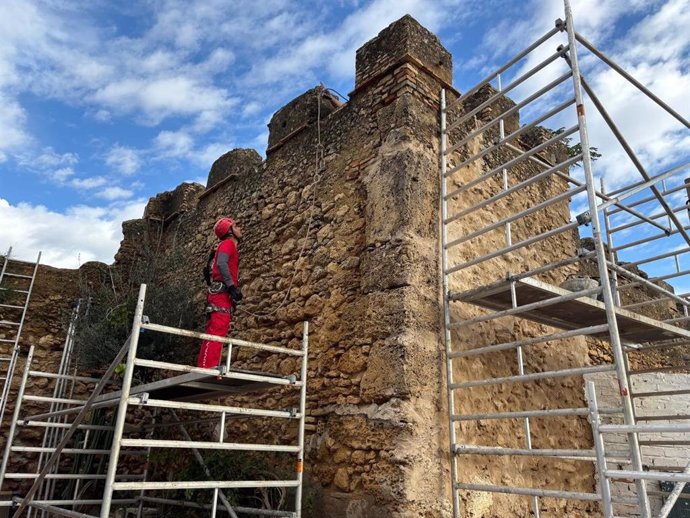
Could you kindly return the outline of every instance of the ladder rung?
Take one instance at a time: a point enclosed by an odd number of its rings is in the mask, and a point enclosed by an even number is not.
[[[37,265],[36,261],[30,261],[18,259],[16,259],[12,257],[6,257],[7,264],[12,263],[28,265],[34,267]],[[40,252],[39,254],[39,260],[40,258]]]
[[[675,395],[683,395],[690,394],[690,388],[686,389],[672,390],[665,391],[651,392],[647,392],[631,393],[631,398],[636,398],[655,397]]]
[[[0,286],[0,290],[9,291],[16,293],[28,294],[30,292],[27,290],[20,290],[11,288],[1,287]]]
[[[89,455],[111,455],[111,449],[83,448],[74,447],[76,448],[65,448],[60,451],[64,454]],[[14,446],[13,446],[9,450],[13,452],[38,453],[51,453],[55,451],[55,448],[47,447]],[[122,450],[119,454],[129,456],[137,456],[146,454],[146,451],[142,450],[134,450],[130,451],[126,450]]]
[[[5,304],[0,304],[0,307],[15,309],[24,309],[24,306],[13,305]]]
[[[493,447],[473,445],[453,444],[452,451],[457,455],[477,455],[500,456],[523,456],[546,457],[573,457],[587,459],[595,459],[595,454],[594,450],[565,449],[533,449],[515,448]]]
[[[154,448],[178,448],[212,450],[230,450],[276,452],[299,453],[301,447],[290,445],[256,444],[242,443],[226,443],[199,441],[153,440],[155,439],[139,439],[125,438],[120,440],[120,445],[124,447],[145,448],[149,447]]]
[[[7,343],[15,343],[15,340],[13,339],[8,339],[0,338],[0,342]]]
[[[5,272],[4,276],[19,278],[28,279],[30,279],[34,278],[30,275],[18,274],[13,273]]]
[[[0,321],[0,325],[5,325],[20,326],[20,323],[8,321]]]
[[[0,357],[0,361],[11,361],[11,357]]]
[[[670,420],[668,421],[677,420],[686,420],[690,419],[690,415],[686,414],[673,414],[671,415],[658,415],[640,416],[636,416],[636,421],[663,421]]]

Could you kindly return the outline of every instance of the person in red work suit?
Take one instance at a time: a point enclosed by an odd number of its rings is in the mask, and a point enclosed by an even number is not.
[[[214,226],[214,232],[221,241],[210,255],[205,275],[208,286],[209,284],[206,311],[208,316],[205,333],[225,337],[229,331],[234,307],[242,298],[242,294],[238,287],[239,256],[237,247],[238,241],[242,235],[241,229],[233,219],[224,216],[218,220]],[[222,353],[223,343],[206,340],[201,345],[196,366],[204,368],[215,368],[220,364]]]

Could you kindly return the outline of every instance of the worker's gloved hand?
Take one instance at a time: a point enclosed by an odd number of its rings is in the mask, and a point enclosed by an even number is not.
[[[233,301],[238,302],[242,300],[243,296],[241,292],[235,285],[229,287],[229,292],[231,297]]]

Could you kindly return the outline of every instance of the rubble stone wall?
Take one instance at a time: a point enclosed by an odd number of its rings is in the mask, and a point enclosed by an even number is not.
[[[442,85],[434,75],[408,61],[395,59],[377,78],[354,91],[350,102],[338,107],[321,87],[310,90],[277,112],[270,124],[269,150],[267,160],[257,169],[250,155],[227,154],[235,173],[199,194],[196,206],[164,222],[160,250],[183,251],[183,261],[169,274],[170,282],[192,284],[201,308],[205,294],[199,271],[216,239],[210,230],[218,216],[231,215],[242,224],[240,283],[245,297],[236,316],[235,337],[299,348],[303,320],[310,320],[310,338],[306,472],[311,485],[319,489],[316,516],[344,517],[413,516],[447,516],[447,465],[443,435],[440,323],[438,276],[438,96]],[[144,220],[127,223],[119,262],[128,263],[149,240],[141,237],[160,223]],[[435,37],[407,16],[367,45],[384,45],[401,30],[410,35],[408,42],[429,41],[447,56]],[[242,353],[234,360],[245,367],[288,374],[295,371],[294,360]],[[288,436],[295,430],[287,426],[272,429],[274,434]],[[265,427],[254,424],[250,431],[258,436]],[[359,58],[358,69],[372,64]],[[404,58],[406,47],[395,49]]]

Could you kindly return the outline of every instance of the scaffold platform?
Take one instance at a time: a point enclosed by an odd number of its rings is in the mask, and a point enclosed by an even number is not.
[[[154,382],[144,384],[131,388],[130,397],[145,394],[154,399],[163,399],[173,401],[190,402],[203,401],[233,394],[241,394],[263,390],[274,387],[275,383],[253,379],[243,379],[234,377],[234,375],[268,378],[277,381],[284,380],[291,384],[295,383],[295,377],[286,377],[255,371],[232,369],[226,374],[221,373],[217,376],[194,372],[180,375]],[[103,395],[97,402],[112,401],[113,405],[118,404],[122,393],[118,391]]]
[[[564,299],[573,292],[533,278],[527,278],[516,281],[506,280],[456,295],[451,294],[449,298],[454,301],[470,303],[490,310],[503,311],[512,309],[511,282],[514,283],[517,302],[517,308],[521,308],[520,317],[561,329],[568,330],[601,325],[607,323],[606,307],[604,303],[587,296],[573,299]],[[664,339],[690,338],[690,330],[680,328],[620,307],[615,307],[621,340],[631,343],[657,342]],[[609,331],[605,330],[591,335],[602,338],[608,337]],[[524,307],[533,304],[535,308],[531,310]],[[552,298],[554,303],[548,303]]]

